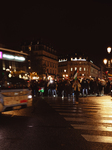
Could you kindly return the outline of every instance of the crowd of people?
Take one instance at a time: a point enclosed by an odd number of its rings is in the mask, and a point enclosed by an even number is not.
[[[70,81],[71,80],[59,80],[58,82],[53,80],[47,81],[42,81],[38,82],[34,81],[31,85],[32,93],[33,96],[41,96],[39,95],[47,96],[51,96],[55,97],[58,96],[63,98],[66,97],[69,99],[72,97],[70,96],[75,96],[77,101],[78,101],[79,94],[81,96],[87,96],[93,94],[91,95],[101,96],[105,94],[110,94],[112,88],[111,83],[109,80],[106,81],[98,78],[94,79],[87,79],[83,78],[82,80],[78,79]],[[41,92],[40,88],[41,90],[42,87],[44,90],[45,91]]]

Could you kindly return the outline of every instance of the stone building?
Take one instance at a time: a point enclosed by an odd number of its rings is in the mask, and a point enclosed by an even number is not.
[[[93,62],[83,55],[82,56],[77,54],[76,52],[75,54],[67,55],[63,57],[61,57],[63,56],[59,57],[58,66],[58,71],[59,77],[63,78],[64,77],[68,78],[72,78],[75,71],[77,70],[78,74],[78,78],[90,78],[90,77],[94,78],[99,77],[99,79],[101,75],[100,72],[100,68],[93,63]]]
[[[24,42],[22,45],[22,50],[27,53],[29,54],[29,62],[31,62],[33,58],[32,59],[32,55],[37,59],[35,60],[39,60],[41,61],[41,65],[44,65],[45,66],[45,70],[44,75],[47,72],[49,76],[50,76],[54,77],[57,73],[58,75],[58,58],[56,50],[52,47],[48,45],[43,43],[41,40],[36,40],[38,41],[28,42]],[[32,63],[29,63],[29,69],[33,68],[32,67],[30,64]]]

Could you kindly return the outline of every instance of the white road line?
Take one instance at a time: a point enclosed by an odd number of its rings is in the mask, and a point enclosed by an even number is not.
[[[60,115],[67,116],[84,116],[84,114],[80,113],[59,113]]]
[[[65,117],[63,118],[67,121],[75,121],[82,122],[86,122],[88,120],[85,118],[73,118]]]
[[[62,109],[64,110],[60,109],[55,109],[56,111],[63,112],[63,111],[66,112],[78,112],[82,113],[82,111],[80,110],[70,110]]]
[[[96,120],[85,118],[77,118],[69,117],[65,117],[63,118],[67,121],[77,121],[81,122],[79,121],[83,122],[81,121],[86,122],[92,122],[105,123],[112,123],[112,120],[104,120],[94,119]]]
[[[112,137],[110,136],[102,136],[90,135],[86,135],[82,134],[82,135],[87,141],[91,142],[95,142],[108,143],[112,143]]]
[[[73,110],[77,109],[81,109],[83,108],[73,107],[56,107],[52,106],[52,108],[57,109],[68,109]]]
[[[71,124],[71,126],[75,129],[88,130],[94,130],[103,131],[107,131],[112,132],[112,127],[108,127],[101,125],[101,126],[87,125]]]

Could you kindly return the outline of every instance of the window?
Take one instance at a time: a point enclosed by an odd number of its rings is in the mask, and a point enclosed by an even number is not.
[[[84,71],[86,71],[86,68],[84,68]]]
[[[75,70],[77,70],[77,67],[75,67]]]
[[[71,68],[71,71],[73,71],[73,68]]]
[[[79,71],[82,71],[82,69],[83,68],[79,67]]]
[[[64,72],[66,72],[66,69],[64,69]]]
[[[29,46],[29,51],[31,51],[31,46]]]

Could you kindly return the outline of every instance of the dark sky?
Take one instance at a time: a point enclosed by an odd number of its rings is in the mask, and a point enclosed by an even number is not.
[[[82,51],[82,52],[87,54],[92,60],[101,63],[103,58],[107,56],[106,47],[111,46],[112,48],[112,2],[108,0],[74,0],[64,1],[62,0],[58,1],[48,0],[42,1],[35,0],[37,1],[31,0],[33,1],[19,1],[15,1],[1,2],[0,13],[0,43],[4,44],[9,48],[15,48],[19,47],[22,41],[30,40],[34,39],[41,38],[46,42],[51,43],[56,50],[63,53],[68,52],[74,52],[78,50]]]

